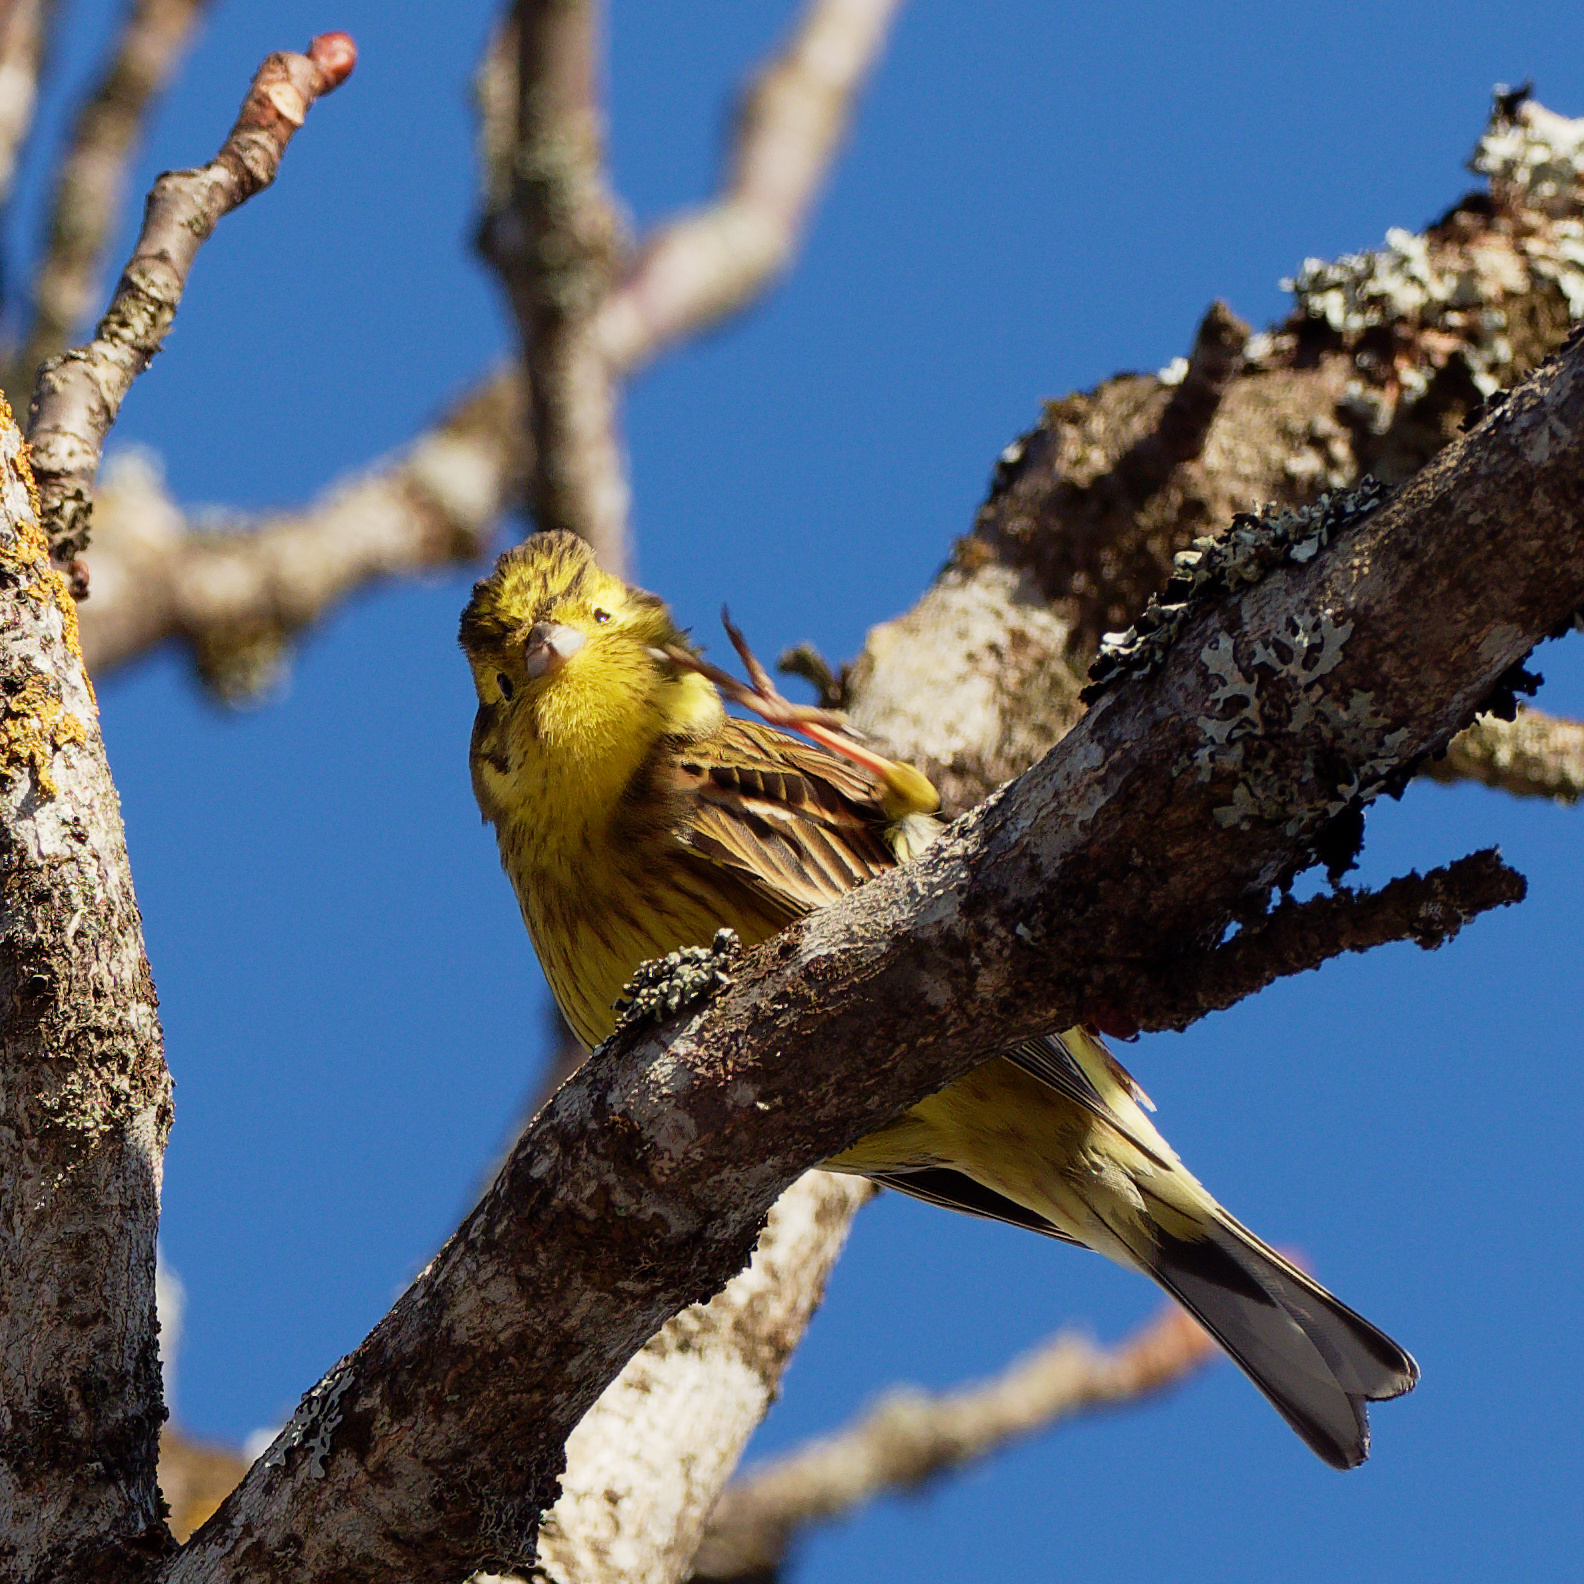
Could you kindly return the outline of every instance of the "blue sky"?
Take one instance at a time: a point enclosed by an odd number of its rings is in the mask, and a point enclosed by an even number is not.
[[[919,0],[908,8],[795,274],[759,310],[640,379],[626,407],[641,575],[703,630],[724,598],[763,653],[805,637],[836,658],[917,597],[981,498],[995,454],[1054,395],[1182,354],[1213,296],[1259,324],[1285,312],[1277,282],[1303,259],[1376,245],[1389,225],[1423,226],[1459,195],[1493,82],[1534,78],[1544,103],[1584,115],[1574,6],[1179,4]],[[1325,1281],[1417,1352],[1425,1381],[1413,1398],[1375,1410],[1375,1459],[1347,1477],[1318,1464],[1230,1366],[1217,1367],[1161,1403],[1030,1442],[963,1478],[822,1532],[800,1554],[799,1583],[1111,1577],[1482,1580],[1560,1571],[1577,1553],[1584,1272],[1579,1252],[1581,811],[1518,803],[1477,789],[1419,786],[1371,816],[1363,874],[1372,882],[1497,841],[1531,879],[1531,896],[1430,957],[1407,945],[1338,963],[1129,1055],[1174,1143],[1227,1205],[1271,1240],[1305,1249]],[[285,1418],[303,1389],[363,1335],[456,1222],[537,1075],[544,990],[465,776],[471,690],[453,638],[467,573],[363,596],[306,640],[282,696],[244,716],[218,713],[169,654],[108,677],[100,692],[178,1089],[163,1241],[189,1292],[178,1409],[194,1430],[231,1441]],[[401,444],[508,344],[492,285],[466,251],[474,197],[467,84],[491,11],[478,1],[244,5],[222,2],[155,126],[138,178],[212,154],[262,53],[344,26],[363,51],[350,85],[314,110],[274,189],[225,223],[201,256],[168,349],[128,399],[115,443],[154,447],[187,504],[288,505]],[[941,1387],[991,1371],[1066,1320],[1113,1338],[1154,1311],[1154,1290],[1095,1258],[890,1197],[866,1212],[756,1453],[830,1427],[897,1380]],[[612,154],[617,188],[640,224],[707,194],[731,88],[785,26],[788,4],[619,0],[612,21]],[[1584,715],[1584,643],[1543,650],[1544,706]],[[71,6],[60,59],[70,87],[93,62],[109,7]],[[37,235],[36,189],[10,220],[13,261]]]

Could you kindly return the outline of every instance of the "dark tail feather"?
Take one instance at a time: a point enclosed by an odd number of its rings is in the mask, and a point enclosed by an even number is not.
[[[1156,1227],[1155,1247],[1143,1252],[1151,1273],[1213,1336],[1311,1448],[1332,1466],[1343,1469],[1359,1466],[1368,1456],[1369,1432],[1365,1401],[1389,1399],[1411,1390],[1420,1375],[1412,1356],[1227,1216],[1199,1239],[1179,1239]]]

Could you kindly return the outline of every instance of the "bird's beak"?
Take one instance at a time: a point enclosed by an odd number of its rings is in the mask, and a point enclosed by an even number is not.
[[[538,622],[530,630],[525,641],[525,669],[529,678],[538,678],[555,672],[585,644],[586,636],[582,631],[569,625],[545,622]]]

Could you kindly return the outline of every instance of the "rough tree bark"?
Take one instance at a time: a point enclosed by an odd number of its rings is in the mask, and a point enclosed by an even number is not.
[[[131,1579],[169,1547],[154,1476],[162,1403],[154,1309],[155,1245],[163,1150],[171,1119],[171,1088],[116,798],[100,739],[96,706],[78,648],[75,610],[62,575],[52,567],[19,431],[0,399],[0,697],[0,1057],[0,1514],[0,1579]]]

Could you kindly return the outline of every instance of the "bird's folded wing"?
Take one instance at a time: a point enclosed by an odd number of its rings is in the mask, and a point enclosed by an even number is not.
[[[698,858],[752,891],[762,908],[786,922],[832,901],[895,864],[885,833],[886,822],[874,784],[860,771],[831,754],[767,727],[731,718],[713,735],[678,752],[676,768],[684,795],[684,843]]]

